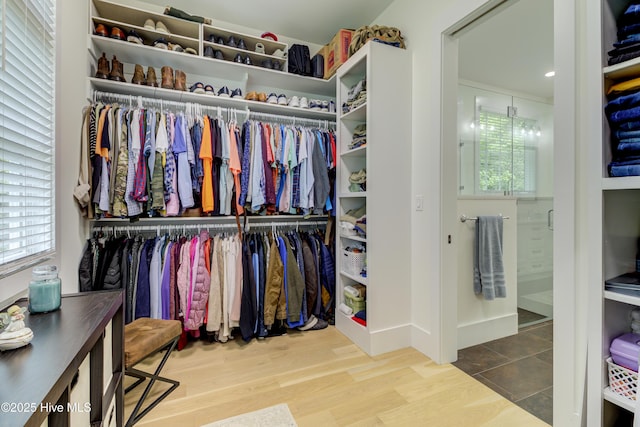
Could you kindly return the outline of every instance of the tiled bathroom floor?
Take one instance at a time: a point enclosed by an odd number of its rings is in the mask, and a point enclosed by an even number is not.
[[[551,320],[521,328],[518,334],[464,349],[458,351],[458,360],[452,364],[502,395],[537,417],[551,425],[553,409],[553,322]]]

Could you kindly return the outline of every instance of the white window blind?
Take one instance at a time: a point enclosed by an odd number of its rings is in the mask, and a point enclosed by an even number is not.
[[[55,248],[54,140],[55,52],[55,0],[0,0],[2,7],[0,20],[0,277],[10,274],[52,254]]]

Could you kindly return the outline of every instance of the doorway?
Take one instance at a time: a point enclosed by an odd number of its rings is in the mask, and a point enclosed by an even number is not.
[[[553,0],[521,0],[504,2],[477,20],[461,28],[453,35],[457,50],[457,127],[456,131],[457,197],[455,203],[458,218],[491,215],[503,217],[503,253],[507,297],[488,301],[473,293],[473,250],[476,221],[461,221],[457,226],[457,331],[458,359],[455,365],[542,419],[551,423],[553,410],[553,214],[554,178],[553,78],[543,76],[553,69],[554,47]]]

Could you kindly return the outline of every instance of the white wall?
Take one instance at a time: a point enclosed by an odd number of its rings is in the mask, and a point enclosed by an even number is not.
[[[458,348],[464,348],[507,336],[516,334],[518,329],[517,310],[517,296],[518,292],[517,273],[517,207],[515,198],[498,198],[494,199],[469,197],[459,197],[458,202],[458,217],[464,214],[470,217],[481,215],[502,215],[510,218],[503,221],[503,261],[507,291],[506,298],[497,298],[491,301],[485,300],[482,295],[475,295],[473,285],[473,261],[476,221],[458,222],[458,296],[457,300],[458,316]]]

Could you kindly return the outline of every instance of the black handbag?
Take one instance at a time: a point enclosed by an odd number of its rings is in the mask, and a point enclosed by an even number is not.
[[[309,50],[308,46],[299,44],[293,44],[290,48],[288,54],[288,69],[289,73],[291,73],[306,76],[311,76],[311,62]]]

